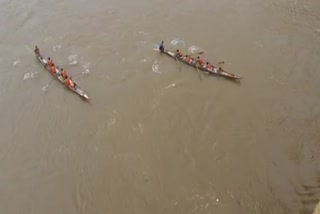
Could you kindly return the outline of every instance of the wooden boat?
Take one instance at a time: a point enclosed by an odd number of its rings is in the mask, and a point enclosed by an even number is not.
[[[51,72],[49,67],[47,65],[47,61],[43,56],[39,55],[38,54],[37,58],[40,62],[53,77],[55,78],[67,88],[77,94],[82,98],[86,100],[90,100],[89,96],[77,85],[79,84],[75,84],[75,87],[70,87],[66,86],[65,82],[62,76],[61,75],[58,67],[56,67],[56,73],[55,75]]]
[[[175,53],[171,51],[167,50],[165,50],[162,52],[160,50],[160,53],[164,53],[165,54],[186,64],[195,68],[199,67],[198,68],[198,69],[204,72],[208,72],[209,74],[213,74],[218,76],[222,76],[229,79],[237,80],[241,79],[241,77],[234,74],[228,72],[222,69],[218,70],[219,69],[213,66],[212,67],[214,68],[210,69],[209,69],[204,66],[196,65],[195,61],[190,63],[188,62],[183,58],[177,58]]]

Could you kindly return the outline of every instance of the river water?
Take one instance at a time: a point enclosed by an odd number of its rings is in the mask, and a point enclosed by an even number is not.
[[[319,97],[320,65],[320,2],[316,0],[245,0],[241,1],[175,0],[168,2],[157,0],[116,1],[112,0],[75,1],[0,0],[0,161],[0,211],[7,214],[34,213],[66,213],[70,214],[89,213],[171,213],[304,214],[312,213],[320,197],[320,101]],[[186,53],[189,46],[197,46],[207,51],[202,57],[214,63],[224,60],[223,68],[244,78],[238,84],[228,80],[203,74],[201,81],[196,70],[173,60],[154,51],[161,40],[165,40],[165,48],[172,50],[179,48]],[[67,70],[89,95],[93,99],[88,104],[54,80],[35,58],[33,52],[34,45],[38,45],[43,55],[52,57],[54,62]]]

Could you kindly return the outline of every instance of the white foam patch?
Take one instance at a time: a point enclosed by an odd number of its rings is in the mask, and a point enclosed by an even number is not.
[[[89,67],[90,67],[90,63],[87,63],[82,66],[84,70],[82,73],[84,74],[88,74],[90,72]]]
[[[26,73],[26,75],[25,73],[23,79],[25,80],[30,79],[30,75],[31,77],[30,73]]]
[[[48,84],[41,89],[46,92],[49,86],[49,84]]]
[[[68,60],[71,61],[75,60],[79,57],[78,56],[77,54],[73,54],[69,56],[68,55]]]
[[[177,84],[173,83],[171,84],[166,87],[167,89],[173,87],[177,86],[175,85]]]
[[[147,63],[148,60],[144,58],[145,59],[141,59],[140,62],[143,63]]]
[[[156,59],[152,66],[152,68],[153,72],[161,74],[161,72],[159,70],[159,65],[157,61]]]
[[[191,46],[188,48],[188,52],[191,54],[195,54],[198,53],[202,51],[205,51],[199,47],[195,46]]]
[[[34,78],[36,76],[37,72],[28,72],[24,74],[23,79],[25,80]]]
[[[53,48],[54,51],[56,51],[61,48],[61,45],[55,45]]]
[[[20,60],[17,60],[13,62],[13,66],[15,66],[21,62]]]
[[[185,46],[185,42],[182,40],[178,38],[174,39],[170,42],[171,44],[176,46],[180,45]]]
[[[70,61],[69,65],[73,65],[77,64],[77,60],[78,56],[77,54],[72,54],[74,55],[70,55],[68,58],[69,62]]]
[[[146,58],[140,59],[140,63],[147,64],[151,63],[152,59],[150,57]]]

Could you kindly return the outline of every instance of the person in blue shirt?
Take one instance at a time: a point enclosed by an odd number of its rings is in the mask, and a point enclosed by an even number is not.
[[[162,52],[164,52],[164,42],[162,41],[159,46],[159,50]]]

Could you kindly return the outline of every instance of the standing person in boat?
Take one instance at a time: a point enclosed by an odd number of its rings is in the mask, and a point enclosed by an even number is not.
[[[37,56],[41,55],[40,54],[40,50],[36,45],[35,48],[34,52],[36,55]]]
[[[49,56],[48,58],[47,64],[50,68],[51,67],[53,66],[53,62],[51,58]]]
[[[162,41],[159,46],[159,50],[162,52],[164,52],[164,42]]]
[[[198,56],[196,62],[197,63],[201,66],[203,66],[204,62],[200,57],[201,56]]]
[[[67,73],[63,68],[61,68],[61,72],[60,72],[63,78],[63,79],[67,79],[68,78]]]
[[[177,58],[182,58],[183,56],[182,52],[178,49],[177,48],[176,55]]]

